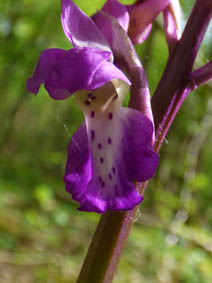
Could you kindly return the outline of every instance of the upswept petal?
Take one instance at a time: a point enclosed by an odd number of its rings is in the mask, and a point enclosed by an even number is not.
[[[37,94],[39,90],[41,84],[45,82],[50,74],[57,63],[59,59],[65,55],[67,51],[61,49],[53,48],[52,49],[48,49],[43,51],[41,54],[37,64],[34,71],[33,76],[28,79],[27,84],[27,90],[35,94]]]
[[[125,31],[126,32],[127,32],[129,24],[129,14],[127,8],[116,0],[107,0],[101,11],[106,13],[114,17]],[[111,46],[112,38],[111,29],[110,24],[107,19],[103,16],[101,12],[99,12],[92,17],[99,28],[107,39]]]
[[[116,0],[107,0],[106,4],[103,6],[102,11],[109,14],[115,18],[126,32],[127,32],[129,23],[129,14],[126,7],[122,4]]]
[[[62,9],[61,18],[62,24],[66,37],[73,43],[74,47],[88,47],[97,48],[101,50],[111,51],[108,43],[96,25],[72,0],[62,0]]]

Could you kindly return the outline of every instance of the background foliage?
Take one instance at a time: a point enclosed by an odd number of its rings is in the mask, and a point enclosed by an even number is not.
[[[0,147],[0,282],[16,282],[20,283],[43,282],[57,283],[75,282],[99,216],[92,213],[83,213],[76,210],[77,205],[65,191],[62,179],[66,157],[66,148],[71,136],[84,118],[75,105],[74,98],[63,101],[52,101],[42,87],[37,97],[27,92],[25,86],[26,80],[30,75],[41,51],[51,47],[70,49],[70,44],[64,35],[60,22],[60,1],[24,0],[15,1],[9,0],[0,2]],[[145,195],[145,200],[142,204],[114,281],[122,283],[133,282],[173,282],[206,283],[212,282],[212,263],[211,259],[212,245],[212,209],[211,205],[212,195],[211,189],[212,179],[212,106],[211,85],[209,84],[189,95],[168,135],[167,140],[160,153],[160,165],[156,177],[151,182]],[[166,61],[168,52],[161,26],[161,18],[154,24],[151,36],[142,46],[138,46],[137,50],[146,69],[152,94],[158,82]],[[211,28],[198,57],[197,66],[212,59]],[[103,1],[94,1],[85,0],[76,2],[90,15],[102,6]],[[182,0],[183,18],[186,19],[194,1]],[[134,1],[121,1],[126,4]]]

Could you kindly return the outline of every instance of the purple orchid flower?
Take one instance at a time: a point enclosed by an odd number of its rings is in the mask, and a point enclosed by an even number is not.
[[[151,121],[138,111],[122,106],[123,101],[129,90],[131,83],[122,71],[112,63],[113,54],[107,41],[94,22],[85,14],[70,0],[62,0],[62,23],[65,34],[72,43],[74,47],[68,51],[60,49],[48,49],[42,52],[32,77],[28,79],[27,89],[36,95],[42,82],[52,99],[65,99],[74,94],[77,103],[84,113],[85,121],[74,134],[68,147],[68,158],[66,166],[64,180],[67,191],[71,194],[73,199],[81,203],[79,210],[103,213],[108,209],[113,210],[127,210],[131,209],[142,201],[143,197],[137,192],[133,182],[141,182],[149,179],[154,175],[158,162],[158,155],[153,151],[152,144],[153,125]]]
[[[118,0],[107,0],[101,11],[108,14],[112,16],[118,21],[120,25],[128,34],[134,44],[142,43],[146,40],[150,33],[152,28],[152,24],[156,17],[160,12],[163,12],[164,20],[164,28],[167,40],[169,46],[173,45],[175,41],[179,40],[181,36],[180,27],[180,9],[179,0],[146,0],[138,1],[131,5],[125,5],[121,4]],[[93,16],[94,21],[100,29],[104,34],[108,41],[112,42],[111,35],[108,25],[108,22],[100,12],[99,12]]]

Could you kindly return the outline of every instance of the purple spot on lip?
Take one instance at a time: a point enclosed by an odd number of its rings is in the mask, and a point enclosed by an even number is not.
[[[108,144],[111,144],[112,142],[111,138],[108,138]]]
[[[90,93],[86,96],[90,98],[92,95],[92,93]]]
[[[113,113],[110,112],[108,116],[110,120],[113,118]]]
[[[95,111],[91,111],[91,118],[94,118],[95,114]]]
[[[117,95],[112,99],[115,100],[118,98],[118,95]]]
[[[115,168],[113,166],[112,171],[114,175],[116,172]]]
[[[100,158],[100,163],[102,164],[104,161],[103,157]]]
[[[95,134],[94,130],[91,130],[91,140],[93,141],[94,140]]]
[[[102,187],[106,186],[105,185],[105,183],[102,179],[100,175],[99,177],[99,181]]]
[[[98,143],[98,149],[101,149],[102,148],[102,144],[100,143]]]
[[[96,96],[92,96],[91,99],[91,100],[95,100],[96,98]]]
[[[90,101],[86,100],[85,99],[85,104],[88,105],[90,105]]]
[[[108,176],[111,181],[112,179],[112,174],[111,176],[110,172]]]

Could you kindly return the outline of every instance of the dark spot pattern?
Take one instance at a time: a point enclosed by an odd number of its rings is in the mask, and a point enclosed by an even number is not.
[[[117,190],[118,188],[116,184],[114,187],[114,189],[116,194],[117,194]]]
[[[112,174],[111,176],[110,172],[108,176],[111,181],[112,179]]]
[[[94,118],[95,114],[95,111],[91,111],[91,118]]]
[[[92,93],[88,93],[90,94],[87,94],[87,98],[89,98],[85,100],[85,104],[88,105],[90,105],[91,101],[96,99],[96,95],[95,97]]]
[[[104,158],[102,157],[100,157],[100,163],[102,164],[104,162]]]
[[[110,112],[108,116],[109,119],[111,120],[113,117],[113,113]]]
[[[113,100],[115,100],[119,97],[118,96],[119,95],[114,96]]]
[[[116,172],[115,168],[113,166],[112,171],[114,175]]]
[[[91,140],[94,141],[95,135],[95,131],[93,130],[91,130]]]
[[[111,138],[109,136],[108,140],[108,144],[111,144],[112,142]]]
[[[102,148],[102,144],[100,143],[98,143],[98,149],[101,149]]]
[[[100,175],[99,177],[99,181],[102,187],[105,187],[105,183],[102,179]]]

